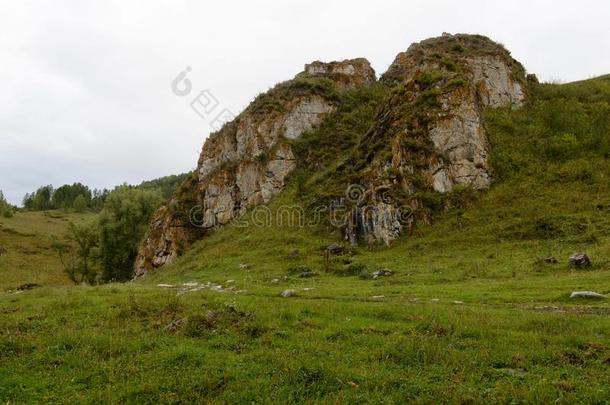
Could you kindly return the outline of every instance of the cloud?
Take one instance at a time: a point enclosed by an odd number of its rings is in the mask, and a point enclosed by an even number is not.
[[[172,94],[169,83],[188,65],[195,92],[209,88],[224,106],[237,114],[257,95],[277,82],[291,78],[312,60],[332,60],[365,56],[381,74],[397,54],[413,42],[446,32],[482,33],[504,43],[526,67],[543,79],[575,80],[610,72],[609,37],[606,20],[610,6],[603,2],[539,1],[496,2],[482,1],[367,1],[311,0],[307,2],[281,2],[266,0],[213,2],[177,1],[84,2],[75,0],[51,2],[39,1],[1,2],[0,9],[0,58],[0,187],[12,202],[19,203],[24,193],[44,184],[58,185],[80,181],[94,187],[110,187],[123,182],[137,183],[143,180],[193,169],[203,142],[212,128],[189,108],[189,100]]]

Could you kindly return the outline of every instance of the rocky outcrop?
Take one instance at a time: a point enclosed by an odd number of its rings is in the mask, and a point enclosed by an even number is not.
[[[280,84],[268,92],[257,97],[244,112],[205,141],[195,173],[178,191],[169,202],[155,213],[149,233],[140,248],[136,263],[136,276],[141,276],[150,270],[172,262],[197,239],[205,236],[206,230],[226,224],[254,206],[267,203],[283,189],[286,177],[296,166],[295,158],[289,142],[319,125],[327,115],[336,109],[337,93],[345,90],[367,85],[375,81],[375,73],[365,58],[328,63],[315,62],[306,66],[304,71],[293,80]]]
[[[349,120],[370,123],[353,113],[354,106],[345,100],[363,100],[361,106],[373,99],[355,97],[363,87],[380,92],[374,107],[381,105],[369,130],[359,127],[340,154],[341,162],[336,168],[338,179],[329,190],[338,190],[345,180],[352,182],[345,197],[334,200],[333,191],[324,197],[346,209],[344,233],[350,243],[383,241],[387,245],[419,223],[430,223],[432,210],[445,203],[443,197],[464,188],[482,190],[489,187],[494,174],[489,160],[490,146],[484,119],[484,110],[489,107],[520,106],[526,97],[528,77],[522,66],[500,45],[482,36],[445,34],[413,45],[399,55],[377,84],[374,70],[364,58],[329,63],[313,62],[292,80],[278,85],[255,99],[238,117],[206,140],[195,172],[166,205],[155,213],[149,234],[140,249],[136,264],[137,276],[171,262],[210,229],[227,224],[254,206],[268,203],[283,190],[287,177],[298,165],[293,141],[322,124],[332,114],[346,113]]]
[[[345,238],[355,244],[360,238],[367,242],[382,241],[389,244],[403,233],[405,226],[411,227],[415,221],[429,222],[428,207],[421,197],[428,191],[447,193],[461,185],[479,190],[489,187],[493,174],[489,160],[490,148],[483,113],[486,107],[521,106],[526,94],[526,80],[524,68],[500,45],[482,36],[446,35],[411,45],[407,52],[401,53],[380,80],[395,89],[394,94],[378,115],[375,126],[365,136],[353,159],[354,165],[363,164],[369,168],[362,179],[366,197],[358,202],[347,218]]]
[[[377,80],[374,72],[371,68],[369,62],[363,58],[360,58],[339,62],[326,63],[318,61],[306,65],[303,74],[313,77],[324,77],[329,78],[334,81],[343,89],[351,89],[369,85],[373,83]]]

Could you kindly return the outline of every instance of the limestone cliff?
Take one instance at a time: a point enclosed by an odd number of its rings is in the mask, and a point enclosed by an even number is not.
[[[268,202],[283,189],[286,176],[295,168],[296,164],[293,152],[287,140],[295,139],[320,124],[329,113],[335,110],[339,92],[361,86],[365,86],[376,81],[375,73],[366,59],[357,59],[329,63],[315,62],[306,66],[304,71],[292,80],[281,84],[256,98],[237,118],[209,137],[203,147],[196,172],[178,191],[169,202],[155,213],[148,235],[140,248],[136,263],[136,277],[150,270],[171,262],[195,241],[205,235],[206,230],[223,225],[242,214],[249,208]]]
[[[481,190],[489,187],[493,173],[489,160],[490,147],[484,122],[484,108],[521,105],[526,95],[526,78],[524,69],[502,46],[482,36],[444,34],[442,37],[430,39],[413,45],[405,52],[399,54],[381,80],[390,86],[395,86],[392,96],[378,114],[375,125],[363,138],[353,160],[367,166],[366,174],[362,176],[361,183],[365,190],[348,219],[344,236],[354,244],[360,237],[369,242],[380,240],[389,244],[401,234],[405,226],[412,226],[415,220],[427,222],[426,205],[421,198],[428,190],[446,194],[459,185]]]
[[[431,221],[430,206],[438,202],[438,197],[466,187],[479,190],[489,188],[493,175],[490,159],[490,146],[484,120],[484,110],[489,107],[520,106],[527,95],[527,81],[524,69],[504,47],[483,36],[446,34],[413,45],[399,55],[378,83],[372,68],[364,58],[331,63],[313,62],[292,80],[281,84],[256,98],[236,119],[208,138],[202,150],[196,171],[155,215],[148,236],[141,246],[136,264],[136,276],[171,262],[210,229],[223,225],[255,206],[268,203],[283,190],[287,177],[304,160],[296,161],[294,143],[305,133],[313,134],[320,125],[320,133],[338,133],[322,131],[329,116],[353,117],[343,101],[361,90],[383,89],[383,95],[368,116],[372,124],[358,130],[355,142],[331,157],[334,162],[327,162],[327,173],[335,172],[334,184],[318,185],[333,204],[349,205],[345,215],[344,237],[352,243],[381,241],[389,244],[414,225]],[[347,196],[336,195],[336,190],[348,188]],[[316,167],[321,168],[325,163],[316,162]]]

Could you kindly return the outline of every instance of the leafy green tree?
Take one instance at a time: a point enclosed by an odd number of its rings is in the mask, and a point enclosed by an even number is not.
[[[72,204],[75,211],[80,212],[84,212],[88,205],[87,200],[85,196],[81,194],[77,196],[74,200],[73,204]]]
[[[100,261],[102,269],[102,280],[107,282],[112,281],[126,281],[132,277],[134,263],[137,253],[138,246],[144,236],[153,213],[163,201],[161,194],[157,191],[143,190],[127,186],[122,186],[117,188],[107,197],[99,218],[100,254]]]

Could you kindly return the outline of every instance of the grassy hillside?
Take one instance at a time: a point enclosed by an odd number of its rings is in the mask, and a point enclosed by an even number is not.
[[[571,291],[591,290],[610,295],[610,80],[606,77],[572,84],[537,86],[531,102],[520,111],[498,110],[487,112],[496,173],[494,185],[487,193],[469,193],[448,211],[436,209],[432,226],[420,226],[393,246],[348,247],[345,253],[326,259],[323,248],[339,240],[336,227],[290,225],[278,210],[286,205],[309,204],[307,188],[324,184],[302,177],[310,170],[325,178],[324,155],[333,145],[309,155],[309,166],[293,175],[289,187],[269,207],[270,225],[260,226],[262,209],[202,240],[175,263],[139,282],[89,287],[64,286],[42,241],[46,232],[58,232],[62,223],[23,213],[3,222],[1,244],[17,247],[28,240],[38,250],[0,258],[3,289],[0,296],[0,401],[6,402],[247,403],[352,403],[356,402],[489,403],[607,403],[610,396],[610,301],[570,300]],[[334,123],[347,134],[366,120],[377,95],[372,94],[352,122]],[[591,269],[569,269],[567,258],[576,251],[587,251],[593,262]],[[6,290],[16,284],[38,280],[44,287],[18,294]],[[395,275],[373,279],[370,274],[384,266],[393,270]],[[297,296],[282,299],[280,292],[292,288]],[[543,261],[551,255],[559,260],[555,265]],[[318,274],[312,277],[300,277],[306,269]],[[6,232],[7,227],[37,237]],[[345,146],[341,150],[354,146],[351,137]],[[29,270],[14,275],[19,266]]]
[[[6,251],[0,255],[0,290],[10,289],[26,283],[34,283],[44,285],[61,285],[71,283],[65,274],[58,256],[51,248],[53,237],[63,238],[67,230],[67,226],[70,221],[77,224],[93,221],[96,215],[92,213],[77,213],[57,210],[53,211],[21,212],[16,214],[11,218],[0,218],[0,244]]]

